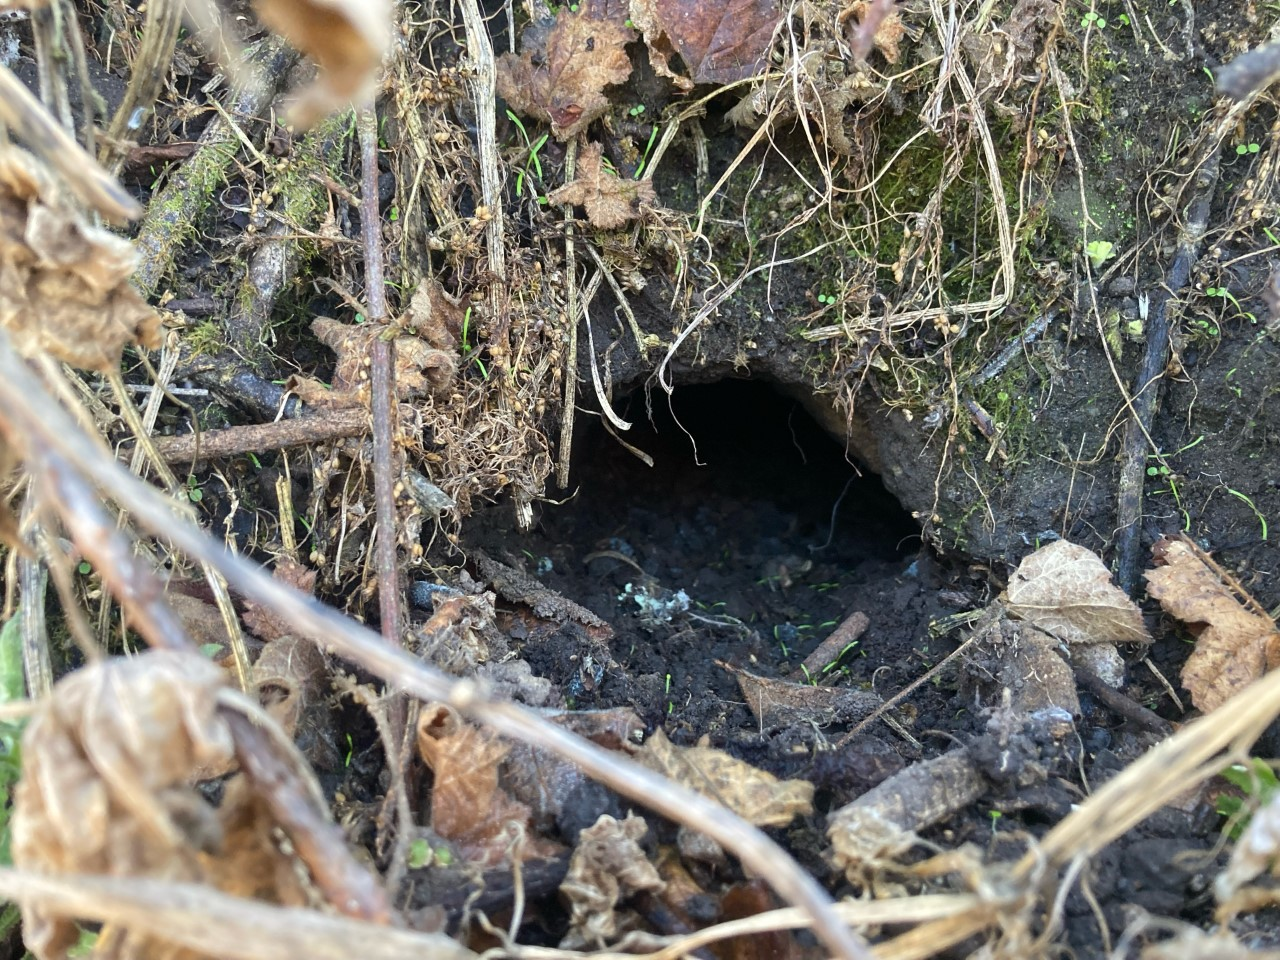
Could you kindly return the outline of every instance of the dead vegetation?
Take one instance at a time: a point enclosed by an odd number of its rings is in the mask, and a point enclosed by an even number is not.
[[[552,478],[567,488],[579,380],[620,444],[630,425],[613,410],[615,353],[647,368],[662,389],[728,301],[803,265],[831,283],[790,314],[792,344],[827,344],[809,384],[853,404],[861,389],[936,430],[943,448],[926,525],[944,524],[944,467],[977,428],[991,460],[1007,458],[1006,429],[972,395],[1048,325],[1000,326],[1037,213],[1033,197],[1071,155],[1082,172],[1059,45],[1074,13],[1042,0],[1005,5],[581,0],[555,9],[294,0],[220,9],[176,2],[81,4],[25,4],[44,104],[0,66],[7,138],[0,159],[0,459],[7,496],[1,791],[12,790],[11,867],[0,868],[0,893],[21,908],[23,940],[38,960],[62,958],[89,934],[94,955],[268,958],[300,955],[556,958],[780,955],[1045,957],[1063,950],[1064,906],[1104,849],[1162,807],[1202,805],[1280,711],[1277,635],[1271,615],[1189,538],[1161,540],[1146,578],[1151,596],[1199,638],[1180,680],[1203,715],[1176,729],[1129,700],[1150,750],[1103,784],[1081,783],[1080,689],[1122,703],[1126,672],[1152,641],[1148,623],[1096,553],[1062,538],[1028,553],[937,671],[964,662],[982,734],[898,772],[844,805],[818,811],[813,782],[777,777],[704,741],[680,746],[627,710],[580,711],[518,655],[521,637],[570,628],[607,656],[612,626],[522,571],[483,555],[446,570],[435,552],[479,504],[503,495],[523,529]],[[1254,883],[1277,859],[1276,802],[1258,792],[1256,810],[1214,883],[1216,931],[1133,915],[1120,943],[1097,909],[1101,942],[1118,956],[1249,955],[1232,922],[1273,902],[1275,887]],[[762,731],[899,720],[879,694],[814,681],[867,627],[850,616],[787,681],[731,668]],[[220,530],[196,526],[194,463],[236,455],[280,457],[268,495],[225,476]],[[1130,393],[1108,352],[1130,430],[1129,471],[1164,464],[1142,396],[1178,341],[1166,329],[1147,344],[1154,366]],[[1041,833],[945,846],[936,828],[978,802],[1000,815],[1032,807],[1054,815]],[[85,59],[122,55],[80,32],[92,21],[120,40],[131,76],[112,121],[87,92],[78,129],[68,90],[91,88]],[[1206,111],[1186,166],[1211,164],[1261,93]],[[263,422],[217,426],[178,395],[181,381],[238,401]],[[710,113],[750,130],[735,154],[710,160]],[[1274,164],[1267,164],[1229,212],[1238,231],[1246,204],[1274,204]],[[1166,200],[1169,211],[1203,209],[1204,182],[1181,169]],[[821,851],[799,860],[780,833],[822,815]],[[1009,104],[1018,98],[1062,105],[1056,140]],[[409,574],[428,577],[430,617],[412,624],[404,607]],[[1038,263],[1042,310],[1068,285],[1063,264]],[[641,323],[630,306],[652,284],[670,315]],[[1205,228],[1191,218],[1175,248],[1193,261]],[[1091,261],[1088,202],[1081,172],[1082,262]],[[786,196],[762,175],[767,161],[790,169]],[[104,228],[145,211],[133,242]],[[530,916],[558,890],[563,917]],[[613,340],[590,316],[616,305]],[[1109,342],[1095,298],[1079,306]],[[45,623],[47,580],[53,581],[58,622]],[[1186,262],[1156,312],[1190,281]],[[306,67],[263,28],[298,46]]]

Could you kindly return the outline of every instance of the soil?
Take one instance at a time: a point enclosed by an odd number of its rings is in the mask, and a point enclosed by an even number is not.
[[[825,816],[913,764],[966,748],[984,779],[978,798],[920,831],[935,850],[975,845],[990,864],[1007,863],[1161,737],[1083,690],[1069,737],[1027,726],[1001,740],[1002,706],[982,655],[948,658],[1023,557],[1061,537],[1113,559],[1125,408],[1149,329],[1147,306],[1163,287],[1189,196],[1182,191],[1224,112],[1207,73],[1269,35],[1276,13],[1255,3],[1162,4],[1145,11],[1128,2],[1045,9],[1032,32],[1039,52],[1052,32],[1061,60],[1028,55],[1018,82],[987,102],[1007,204],[1020,211],[1008,301],[988,313],[947,311],[993,285],[993,203],[974,147],[950,174],[932,254],[907,255],[913,221],[888,217],[869,256],[854,256],[865,237],[844,223],[839,246],[799,211],[837,209],[853,222],[867,177],[859,157],[828,154],[831,190],[821,197],[811,131],[791,117],[742,160],[755,131],[728,123],[733,97],[710,100],[698,135],[681,135],[654,180],[668,232],[706,213],[705,258],[687,263],[642,229],[614,237],[579,223],[580,242],[597,244],[625,276],[638,338],[604,284],[575,328],[565,318],[561,215],[508,190],[513,290],[555,289],[519,320],[486,315],[474,186],[452,196],[463,226],[408,204],[403,153],[385,158],[383,209],[390,267],[405,284],[441,276],[466,304],[456,380],[417,405],[399,455],[448,494],[457,511],[402,534],[407,584],[483,582],[480,553],[517,569],[606,622],[609,639],[574,622],[522,633],[521,605],[499,595],[497,617],[518,656],[574,711],[625,707],[681,745],[709,742],[775,775],[814,783],[816,813],[775,836],[836,895],[859,892],[826,861]],[[1207,233],[1187,287],[1175,292],[1173,346],[1151,435],[1141,532],[1144,555],[1161,535],[1190,534],[1269,611],[1280,605],[1274,523],[1280,516],[1277,415],[1280,114],[1263,96],[1224,140]],[[205,428],[261,420],[282,395],[272,384],[296,372],[331,380],[334,361],[307,331],[311,315],[350,313],[361,278],[340,253],[310,251],[298,273],[331,267],[342,283],[281,290],[269,332],[248,354],[219,340],[238,307],[224,268],[263,241],[245,239],[267,172],[225,188],[164,288],[189,308],[179,380],[216,391],[195,406]],[[204,520],[264,562],[282,553],[280,480],[299,509],[293,533],[318,569],[323,599],[370,618],[368,449],[355,440],[290,460],[271,450],[192,468]],[[1228,859],[1212,791],[1150,817],[1086,866],[1065,896],[1061,949],[1100,958],[1146,913],[1207,929],[1214,923],[1213,879]],[[911,147],[927,91],[905,86],[896,105],[844,104],[847,131],[884,170],[881,213],[927,200],[951,142],[938,131]],[[943,666],[851,740],[862,715],[766,724],[750,710],[738,673],[891,697]],[[1178,677],[1190,647],[1185,630],[1139,596],[1155,644],[1128,651],[1127,697],[1159,721],[1181,725],[1194,715]],[[563,398],[560,363],[579,389],[567,488],[550,483]],[[562,873],[545,865],[547,878],[523,942],[555,942],[564,920],[552,890]],[[537,397],[499,392],[510,329],[538,372]],[[818,677],[800,667],[822,641],[859,612],[868,626]],[[1280,914],[1271,909],[1235,923],[1252,947],[1280,946]],[[464,152],[473,144],[466,104],[443,95],[437,115]],[[670,359],[667,348],[716,289],[745,278]],[[655,116],[673,95],[649,70],[626,95]],[[418,65],[438,79],[459,62],[459,48],[438,37]],[[384,786],[373,763],[341,791],[371,803]],[[324,228],[356,238],[359,212],[342,200]],[[615,144],[651,129],[619,111],[605,123]],[[932,62],[927,10],[907,5],[923,62]],[[1051,68],[1067,72],[1074,105],[1052,107]],[[169,105],[174,139],[195,140],[203,127]],[[892,317],[936,298],[940,316],[895,326]],[[542,156],[547,182],[561,174],[564,150],[552,141]],[[185,432],[184,412],[166,405],[160,432]],[[364,722],[355,746],[376,757],[376,731]],[[296,145],[278,130],[261,140],[287,155]],[[609,426],[599,399],[605,394],[628,431]],[[1114,255],[1091,257],[1085,237],[1113,244]],[[732,175],[704,211],[700,190]],[[814,329],[841,323],[854,332],[814,338]],[[901,145],[908,171],[882,163]],[[1280,756],[1275,730],[1256,751]],[[132,184],[145,202],[161,180]],[[519,409],[502,428],[485,418]],[[200,70],[181,89],[195,97]],[[731,867],[716,882],[745,880]]]

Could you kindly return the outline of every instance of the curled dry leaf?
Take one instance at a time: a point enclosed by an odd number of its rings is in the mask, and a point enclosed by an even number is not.
[[[855,0],[840,13],[838,20],[846,29],[849,42],[857,57],[864,58],[873,46],[881,53],[890,64],[896,64],[900,58],[900,45],[907,32],[892,0]]]
[[[13,147],[0,154],[0,326],[7,330],[18,351],[29,356],[43,352],[79,368],[104,371],[118,367],[124,347],[136,343],[149,347],[159,346],[160,317],[127,282],[136,267],[136,254],[130,242],[83,222],[75,213],[53,205],[51,185],[29,156]]]
[[[304,91],[290,113],[290,121],[300,127],[309,127],[321,117],[362,97],[372,86],[391,39],[392,4],[388,0],[255,0],[255,7],[263,23],[316,62],[320,69],[316,84]]]
[[[1113,645],[1123,643],[1151,643],[1138,606],[1111,582],[1111,574],[1098,556],[1082,546],[1059,539],[1026,556],[1012,575],[1002,599],[1004,607],[1012,618],[1024,621],[1066,644],[1071,657],[1087,666],[1111,686],[1120,686],[1123,680],[1123,662]]]
[[[569,871],[559,890],[570,906],[570,930],[559,946],[563,949],[600,948],[626,930],[626,922],[617,913],[618,905],[634,894],[659,891],[665,886],[656,869],[648,860],[638,842],[648,829],[643,818],[630,815],[622,821],[603,814],[593,826],[583,830],[571,858]]]
[[[201,776],[226,770],[233,758],[232,737],[216,710],[218,692],[224,683],[222,671],[202,656],[152,650],[139,656],[89,665],[61,680],[30,723],[23,738],[24,773],[15,790],[12,823],[12,854],[16,866],[48,873],[89,873],[196,881],[204,878],[196,853],[218,851],[225,837],[216,812],[190,784]],[[24,909],[26,943],[41,960],[63,957],[80,935],[72,918]]]
[[[244,627],[259,639],[268,642],[289,635],[291,631],[291,625],[268,608],[252,600],[245,600]],[[277,561],[273,571],[274,578],[307,595],[313,595],[317,573],[313,570],[288,557],[284,557]]]
[[[667,61],[672,48],[680,54],[694,83],[730,83],[754,76],[762,70],[781,16],[776,0],[729,0],[723,3],[710,3],[705,0],[631,0],[631,20],[643,33],[655,69],[660,75],[675,77]]]
[[[330,673],[324,655],[312,640],[284,634],[268,642],[253,666],[253,676],[261,705],[295,743],[313,768],[324,771],[341,769],[342,750],[329,701],[331,689]]]
[[[1207,713],[1280,663],[1280,634],[1269,617],[1250,611],[1233,596],[1231,590],[1196,554],[1190,546],[1180,541],[1163,539],[1153,547],[1154,568],[1145,572],[1149,592],[1168,614],[1182,620],[1197,638],[1195,647],[1184,665],[1181,678],[1196,707]]]
[[[801,780],[780,780],[774,776],[707,745],[705,736],[695,747],[679,747],[668,740],[662,730],[658,728],[635,755],[636,760],[682,785],[720,803],[755,826],[784,826],[797,816],[812,813],[813,783]]]
[[[798,723],[825,726],[835,723],[848,723],[862,720],[876,710],[884,702],[875,692],[837,687],[821,687],[810,684],[763,677],[741,670],[721,661],[716,663],[735,675],[749,709],[765,731],[782,729]]]
[[[603,88],[627,81],[632,68],[624,47],[637,36],[626,24],[627,12],[618,4],[600,0],[583,0],[572,10],[570,4],[562,4],[555,19],[533,24],[524,31],[520,56],[506,53],[497,61],[497,91],[515,111],[550,122],[555,136],[563,141],[572,137],[606,112],[610,105]]]
[[[584,207],[591,224],[602,229],[614,229],[639,216],[641,205],[655,203],[656,195],[650,180],[623,179],[604,166],[601,144],[593,142],[586,145],[580,153],[574,181],[551,192],[548,196],[549,203],[578,205]]]
[[[369,401],[368,359],[373,340],[389,330],[386,324],[347,325],[327,317],[318,317],[310,326],[318,339],[336,353],[337,359],[330,390],[317,381],[298,377],[291,378],[288,387],[306,403],[314,406],[343,407],[367,405]],[[395,374],[397,394],[402,399],[446,393],[452,384],[457,367],[456,353],[437,349],[417,337],[401,336],[395,339]]]
[[[465,858],[484,867],[500,863],[517,847],[516,832],[526,834],[518,848],[525,858],[555,855],[561,849],[555,844],[529,836],[530,809],[512,798],[499,784],[499,767],[511,748],[491,733],[466,722],[454,709],[442,704],[425,704],[420,711],[417,731],[419,753],[435,775],[431,803],[431,828],[440,836],[455,843]]]

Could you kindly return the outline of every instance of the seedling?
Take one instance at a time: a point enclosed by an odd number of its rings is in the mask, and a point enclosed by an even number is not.
[[[817,303],[824,305],[833,305],[837,302],[835,297],[833,295],[825,294],[819,294],[817,297]]]
[[[185,494],[189,501],[193,503],[198,503],[202,501],[203,497],[203,492],[199,485],[199,482],[194,475],[189,475],[187,479],[187,487]]]
[[[510,110],[506,110],[506,114],[519,131],[528,152],[528,156],[522,169],[517,172],[516,183],[516,194],[521,196],[526,177],[529,173],[531,168],[540,182],[544,180],[539,153],[548,141],[549,134],[544,133],[536,140],[531,140],[527,130],[519,117]],[[530,187],[532,197],[539,202],[544,202],[545,198],[539,197],[531,182]]]
[[[461,346],[464,360],[471,359],[480,371],[484,379],[488,381],[488,373],[484,364],[478,355],[477,347],[471,344],[469,338],[472,307],[467,307],[463,320],[461,334]]]
[[[1081,21],[1081,27],[1087,29],[1091,26],[1095,26],[1100,29],[1107,27],[1107,21],[1095,11],[1090,11],[1084,15]]]
[[[628,111],[628,115],[634,118],[640,116],[645,112],[646,108],[642,102],[631,107]]]
[[[1205,289],[1206,296],[1220,298],[1231,303],[1236,310],[1238,315],[1249,319],[1251,323],[1257,323],[1257,318],[1253,313],[1242,310],[1240,303],[1230,291],[1228,288],[1220,286],[1212,286]]]
[[[634,178],[639,180],[648,165],[655,145],[657,141],[658,133],[660,128],[658,125],[654,125],[651,132],[649,140],[646,146],[644,154],[636,170]]]
[[[1257,154],[1260,150],[1260,145],[1256,142],[1249,142],[1251,143],[1237,145],[1236,150],[1237,155],[1244,155]]]
[[[1113,242],[1103,240],[1094,240],[1085,245],[1085,252],[1095,270],[1100,270],[1104,264],[1115,256],[1116,252]]]
[[[1219,795],[1215,804],[1217,812],[1228,819],[1225,829],[1230,839],[1237,840],[1250,820],[1250,811],[1266,805],[1280,790],[1280,780],[1270,765],[1260,758],[1252,758],[1248,764],[1235,764],[1221,772],[1221,777],[1243,791],[1248,802],[1249,811],[1245,809],[1245,801],[1239,797],[1230,795]]]

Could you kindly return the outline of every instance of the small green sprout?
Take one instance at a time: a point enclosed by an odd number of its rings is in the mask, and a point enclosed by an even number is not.
[[[187,499],[193,503],[198,503],[202,501],[203,497],[203,492],[199,485],[199,482],[194,475],[189,475],[187,479],[187,488],[185,492]]]
[[[433,860],[433,852],[430,845],[425,839],[419,838],[411,842],[408,853],[407,864],[410,869],[419,869],[428,865]]]
[[[78,564],[77,569],[78,573],[86,576],[92,572],[92,566],[90,562],[86,560],[83,560]]]
[[[1085,245],[1085,252],[1095,270],[1100,270],[1104,264],[1116,255],[1115,247],[1112,242],[1104,240],[1094,240]]]
[[[818,304],[829,305],[833,305],[837,302],[835,296],[828,294],[818,294],[817,298]]]
[[[1256,154],[1260,152],[1260,145],[1256,142],[1251,142],[1247,144],[1240,144],[1236,146],[1236,151],[1237,155],[1243,155]]]
[[[1248,765],[1236,764],[1221,772],[1222,778],[1243,791],[1251,809],[1257,809],[1267,804],[1280,790],[1280,780],[1271,766],[1260,758],[1252,758]],[[1229,839],[1238,839],[1250,819],[1244,802],[1240,797],[1220,794],[1215,803],[1217,812],[1228,819],[1226,829]]]
[[[1100,29],[1107,27],[1107,21],[1099,14],[1095,11],[1090,11],[1081,19],[1081,27],[1087,29],[1091,26],[1095,26]]]
[[[633,106],[628,110],[628,115],[634,118],[640,116],[645,112],[646,108],[644,104],[640,103]]]

